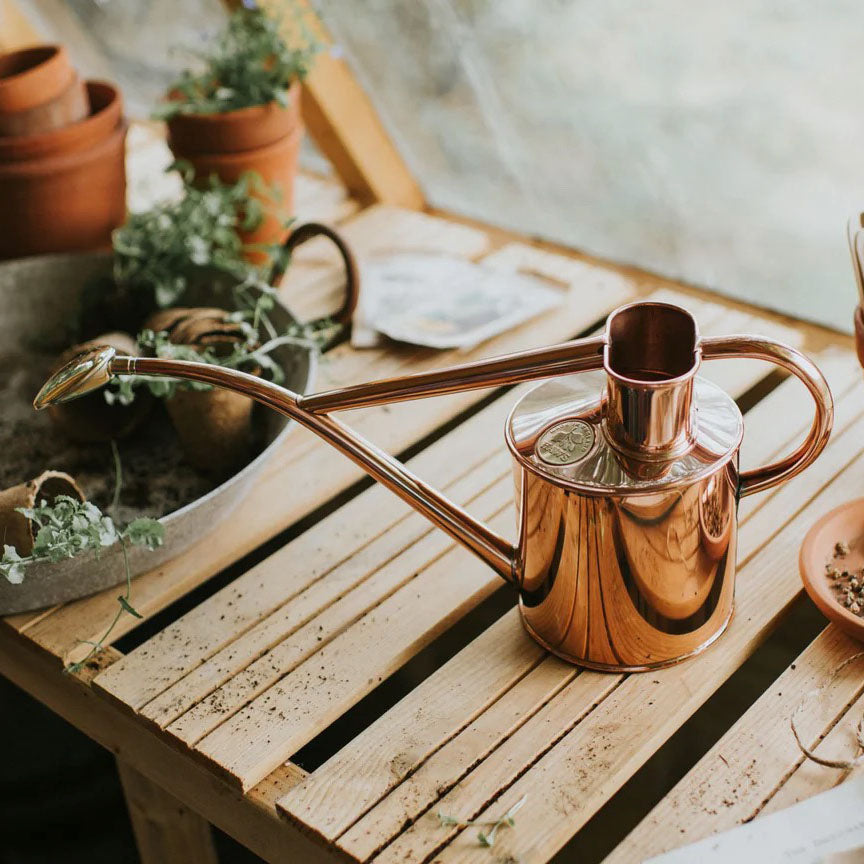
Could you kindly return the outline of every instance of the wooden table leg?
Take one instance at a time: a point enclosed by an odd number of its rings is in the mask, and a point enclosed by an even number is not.
[[[197,864],[218,864],[209,823],[181,802],[126,763],[117,759],[117,767],[142,864],[165,864],[169,862],[193,861]]]

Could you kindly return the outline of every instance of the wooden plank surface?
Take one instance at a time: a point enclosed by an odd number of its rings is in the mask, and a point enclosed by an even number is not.
[[[633,862],[703,838],[795,802],[802,795],[826,789],[843,777],[841,772],[810,763],[806,765],[789,726],[789,718],[806,692],[823,686],[833,670],[848,657],[860,652],[862,646],[830,626],[803,652],[608,858],[609,864]],[[813,747],[828,730],[835,730],[837,741],[823,741],[820,754],[851,759],[855,751],[848,723],[839,723],[852,702],[851,716],[857,721],[861,716],[864,660],[851,664],[823,694],[822,698],[811,705],[807,716],[798,723],[807,747]]]

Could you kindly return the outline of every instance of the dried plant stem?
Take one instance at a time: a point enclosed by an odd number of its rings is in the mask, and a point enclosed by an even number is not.
[[[846,659],[833,670],[825,684],[821,687],[808,692],[794,710],[790,719],[790,724],[793,735],[801,751],[806,758],[822,766],[848,771],[864,763],[864,752],[859,753],[856,757],[850,760],[834,759],[829,759],[821,757],[803,743],[796,725],[796,719],[803,710],[808,701],[821,695],[824,690],[831,686],[838,676],[848,665],[864,656],[864,652],[859,652]],[[860,751],[864,751],[864,716],[862,716],[855,728],[856,742]]]
[[[460,828],[473,827],[488,827],[492,829],[487,833],[482,831],[478,833],[478,840],[481,846],[493,847],[498,829],[503,826],[515,826],[514,816],[520,810],[527,800],[527,793],[499,818],[494,820],[459,820],[453,817],[441,813],[437,813],[440,825]]]

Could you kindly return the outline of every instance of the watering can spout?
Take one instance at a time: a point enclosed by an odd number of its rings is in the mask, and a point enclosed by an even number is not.
[[[293,419],[319,436],[360,466],[365,472],[394,492],[416,510],[480,558],[507,581],[515,581],[516,556],[514,546],[428,485],[397,460],[360,436],[344,424],[324,414],[316,414],[303,407],[301,397],[287,389],[253,375],[211,364],[158,358],[121,356],[108,346],[84,351],[55,373],[42,387],[34,400],[34,406],[37,410],[82,396],[99,388],[119,375],[138,375],[197,381],[231,390],[249,397]]]

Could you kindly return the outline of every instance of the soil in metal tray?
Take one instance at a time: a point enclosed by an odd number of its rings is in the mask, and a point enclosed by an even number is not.
[[[56,362],[56,356],[30,354],[25,360],[20,356],[0,356],[0,490],[30,479],[46,469],[64,470],[74,476],[87,497],[103,510],[110,505],[114,490],[115,472],[110,443],[82,445],[68,440],[44,412],[35,412],[31,400]],[[121,524],[141,516],[158,518],[185,506],[218,486],[221,481],[201,473],[185,462],[179,442],[162,404],[157,402],[140,428],[131,436],[118,442],[122,468],[122,494],[117,515]],[[263,438],[261,418],[253,411],[256,437]],[[260,452],[264,442],[257,442],[252,454]]]

